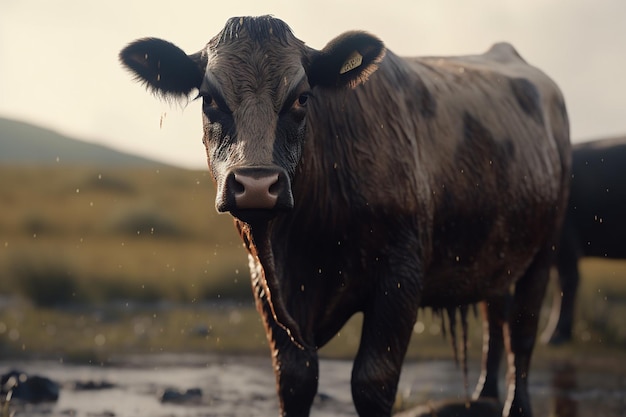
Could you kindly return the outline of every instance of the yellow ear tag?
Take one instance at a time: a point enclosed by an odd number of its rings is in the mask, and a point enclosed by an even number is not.
[[[355,50],[344,63],[341,68],[340,70],[340,74],[343,74],[354,69],[358,67],[362,64],[363,56]]]

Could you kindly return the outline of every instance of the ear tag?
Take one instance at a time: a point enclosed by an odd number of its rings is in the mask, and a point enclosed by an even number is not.
[[[354,51],[344,63],[341,68],[340,70],[340,74],[343,74],[348,72],[358,67],[362,64],[363,58],[361,54],[356,51]]]

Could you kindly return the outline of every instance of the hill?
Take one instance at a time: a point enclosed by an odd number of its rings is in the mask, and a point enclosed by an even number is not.
[[[0,117],[0,165],[75,165],[116,167],[133,166],[153,166],[158,165],[163,166],[167,164],[131,154],[120,152],[108,147],[83,141],[63,135],[49,129],[23,122]]]

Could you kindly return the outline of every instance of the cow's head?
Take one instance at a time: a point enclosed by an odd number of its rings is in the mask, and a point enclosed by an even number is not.
[[[301,155],[306,128],[307,106],[315,106],[315,89],[354,87],[365,80],[375,69],[385,52],[382,42],[371,35],[361,32],[349,32],[339,36],[320,51],[311,49],[295,37],[285,23],[270,16],[231,18],[223,30],[199,52],[188,55],[171,43],[158,39],[141,39],[130,44],[120,54],[121,62],[152,91],[166,98],[188,97],[195,90],[203,101],[204,140],[210,169],[217,185],[216,209],[221,212],[230,212],[239,219],[248,222],[254,219],[270,219],[276,211],[293,208],[291,182]]]

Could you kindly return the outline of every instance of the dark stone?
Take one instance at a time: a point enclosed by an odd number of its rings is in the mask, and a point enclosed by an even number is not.
[[[79,391],[88,391],[95,390],[110,389],[115,387],[115,384],[111,383],[107,381],[75,381],[73,385],[74,390]]]
[[[4,397],[10,396],[10,400],[15,400],[30,403],[53,402],[57,401],[59,396],[60,388],[59,384],[48,378],[36,375],[29,375],[23,372],[16,370],[12,370],[0,377],[0,394]]]
[[[167,388],[160,394],[159,399],[162,403],[189,404],[197,404],[201,403],[203,394],[201,388],[191,388],[184,391],[179,390],[171,388]]]

